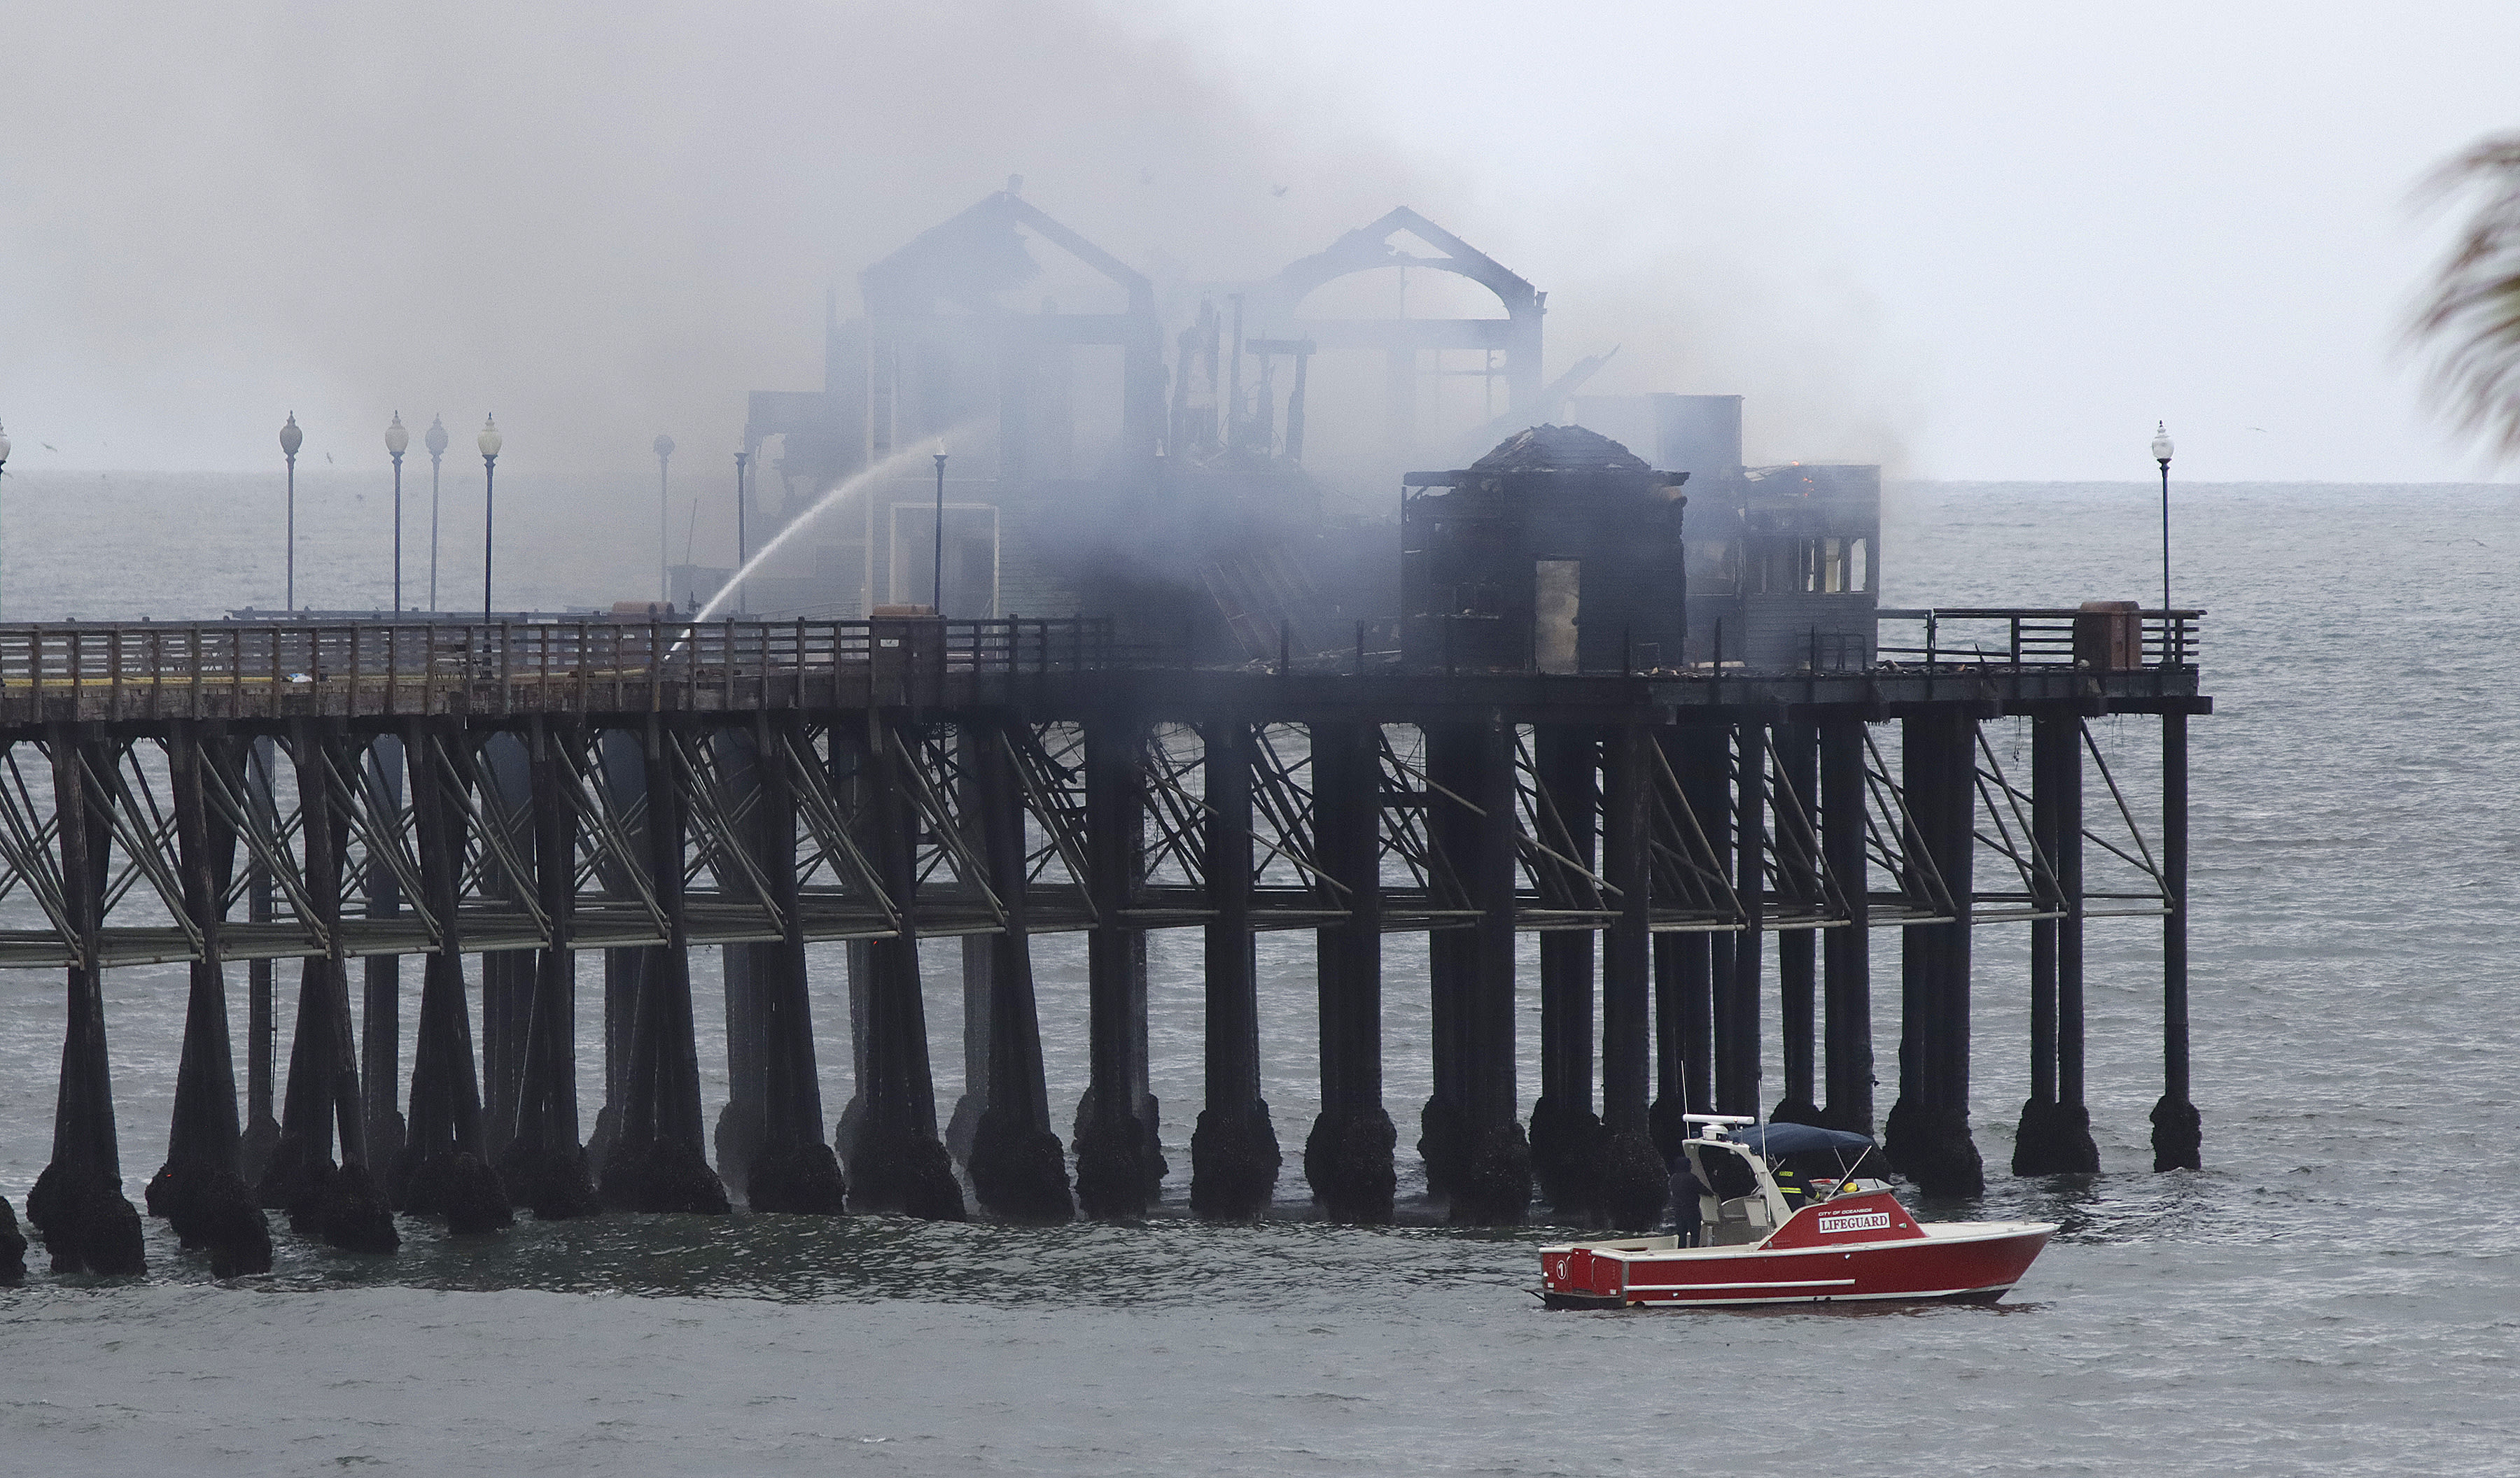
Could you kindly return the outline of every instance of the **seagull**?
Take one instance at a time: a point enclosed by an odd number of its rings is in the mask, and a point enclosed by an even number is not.
[[[2248,426],[2243,428],[2264,433],[2265,428],[2256,426]]]
[[[45,450],[50,451],[56,451],[58,449],[47,443],[41,445],[43,445]]]
[[[1283,197],[1287,192],[1289,187],[1285,185],[1279,185],[1272,188],[1273,197]]]

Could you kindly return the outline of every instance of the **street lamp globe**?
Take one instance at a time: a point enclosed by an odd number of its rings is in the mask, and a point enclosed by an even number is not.
[[[2157,423],[2157,432],[2151,443],[2151,453],[2155,460],[2166,468],[2172,459],[2174,451],[2174,442],[2166,431],[2166,423]]]
[[[431,427],[424,434],[424,446],[433,458],[441,457],[449,443],[449,437],[442,424],[442,416],[433,417]]]
[[[297,426],[292,411],[279,434],[279,440],[286,457],[293,459],[302,444],[302,430]]]
[[[0,467],[4,467],[11,450],[11,445],[5,433],[5,427],[0,425]]]
[[[384,436],[385,445],[391,457],[398,463],[406,452],[410,442],[409,432],[402,424],[396,411]]]
[[[484,427],[475,440],[478,448],[484,459],[494,459],[500,452],[503,445],[503,437],[496,427],[494,416],[486,416]]]
[[[675,443],[669,435],[660,433],[652,442],[652,452],[660,459],[670,458],[675,449]]]

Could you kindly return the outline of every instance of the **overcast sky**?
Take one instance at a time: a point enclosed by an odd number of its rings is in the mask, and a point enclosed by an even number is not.
[[[734,446],[744,388],[817,383],[822,291],[1016,171],[1034,200],[1132,260],[1164,251],[1210,276],[1263,270],[1406,201],[1550,290],[1552,369],[1615,342],[1623,353],[1598,389],[1750,393],[1754,457],[1879,457],[1910,476],[2081,479],[2142,476],[2152,421],[2169,420],[2184,474],[2204,479],[2431,480],[2489,470],[2422,413],[2396,328],[2443,234],[2409,214],[2409,186],[2478,135],[2520,125],[2520,6],[2436,5],[1477,4],[1457,0],[1150,0],[1127,7],[997,3],[353,7],[243,0],[231,6],[65,5],[16,19],[0,63],[0,409],[22,468],[256,468],[287,410],[309,425],[308,454],[369,459],[389,411],[470,432],[495,409],[520,461],[632,467],[660,427],[690,447]]]

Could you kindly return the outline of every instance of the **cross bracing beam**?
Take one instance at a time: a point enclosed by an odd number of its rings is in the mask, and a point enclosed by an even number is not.
[[[403,765],[434,774],[460,830],[461,885],[452,915],[440,916],[422,881],[412,786],[388,784],[359,732],[337,724],[322,738],[271,735],[291,757],[305,742],[326,746],[310,765],[257,769],[254,738],[236,734],[210,744],[197,802],[235,832],[243,864],[214,905],[225,961],[324,956],[337,933],[344,957],[429,954],[451,929],[463,951],[662,946],[668,938],[636,792],[617,797],[599,781],[604,721],[533,716],[479,725],[436,717],[398,721]],[[758,801],[722,776],[711,726],[740,725],[797,797],[794,910],[809,941],[1001,934],[1011,916],[973,851],[963,728],[1006,757],[1020,814],[1027,934],[1085,930],[1096,923],[1078,722],[1023,719],[1021,712],[857,714],[799,711],[666,717],[665,757],[687,780],[693,802],[684,862],[692,943],[777,942],[786,925],[756,849],[735,845]],[[1867,740],[1864,878],[1837,875],[1821,855],[1819,802],[1770,763],[1760,764],[1762,931],[1843,927],[1860,888],[1867,927],[1904,927],[1951,920],[1958,912],[1915,832],[1896,772]],[[199,960],[205,930],[184,908],[164,728],[79,739],[84,793],[107,846],[102,926],[92,937],[99,965]],[[1322,929],[1350,917],[1345,886],[1317,861],[1310,729],[1302,723],[1226,719],[1249,727],[1254,877],[1247,919],[1253,931]],[[1377,724],[1379,928],[1396,933],[1469,926],[1478,918],[1433,820],[1485,813],[1426,774],[1420,725]],[[1138,851],[1145,876],[1118,905],[1133,928],[1198,927],[1214,917],[1206,883],[1208,745],[1197,729],[1169,721],[1146,726]],[[67,924],[46,737],[0,733],[0,967],[62,967],[81,958],[81,937]],[[1620,890],[1579,859],[1574,832],[1598,826],[1598,789],[1561,797],[1540,779],[1527,733],[1517,731],[1513,754],[1514,928],[1600,930],[1617,915]],[[1731,817],[1696,814],[1662,744],[1646,743],[1644,825],[1651,930],[1733,932],[1752,926],[1716,851],[1730,844]],[[1982,736],[1975,770],[1975,839],[2004,886],[1973,893],[1973,924],[2054,919],[2066,907],[2054,865],[2031,835],[2028,795]],[[2131,798],[2087,724],[2079,735],[2107,796],[2081,834],[2129,880],[2086,882],[2083,917],[2160,916],[2168,889]],[[906,898],[889,897],[862,850],[850,759],[875,721],[901,750],[903,798],[918,831],[919,879]],[[533,843],[510,750],[537,724],[558,761],[546,770],[572,813],[574,907],[562,941],[533,894]],[[299,775],[323,784],[346,836],[338,901],[309,893]],[[386,918],[353,906],[371,877],[391,877],[405,902]],[[274,902],[258,920],[241,917],[248,872],[268,876]]]

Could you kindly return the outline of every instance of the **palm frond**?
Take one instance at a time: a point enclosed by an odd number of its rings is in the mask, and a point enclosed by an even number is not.
[[[2501,457],[2520,457],[2520,132],[2489,137],[2441,166],[2416,189],[2418,202],[2436,207],[2458,198],[2474,201],[2458,239],[2434,274],[2408,325],[2408,336],[2427,356],[2426,383],[2429,394],[2460,429],[2480,437]]]

